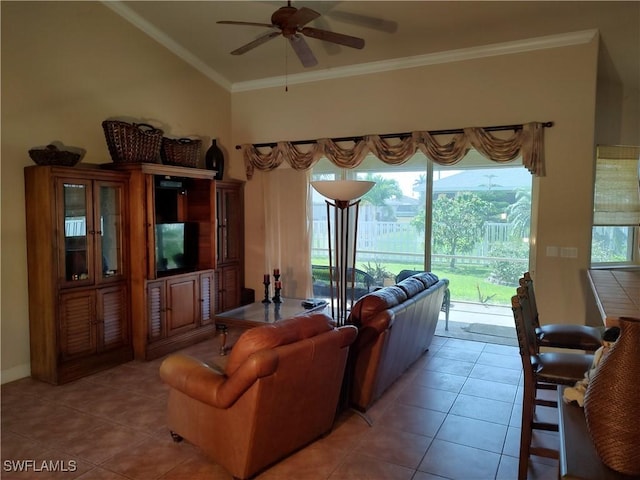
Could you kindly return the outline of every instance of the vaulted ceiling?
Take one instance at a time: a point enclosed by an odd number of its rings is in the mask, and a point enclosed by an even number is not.
[[[306,41],[319,62],[312,68],[303,67],[286,40],[281,35],[242,55],[230,55],[232,51],[271,31],[266,27],[217,24],[221,20],[270,23],[272,13],[287,3],[275,1],[122,1],[105,4],[230,91],[247,89],[281,80],[283,76],[300,81],[371,71],[398,68],[434,62],[566,45],[580,41],[598,31],[602,42],[599,59],[599,75],[634,89],[640,88],[640,2],[594,1],[469,1],[294,1],[291,6],[311,8],[320,14],[309,26],[363,38],[366,44],[362,50],[342,46],[307,37]]]

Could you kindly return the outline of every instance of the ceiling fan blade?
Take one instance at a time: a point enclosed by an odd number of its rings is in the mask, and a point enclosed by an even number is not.
[[[305,25],[321,15],[317,12],[306,7],[302,7],[290,16],[287,19],[285,27],[292,27],[299,28]]]
[[[306,27],[300,30],[301,33],[309,37],[338,44],[357,49],[362,49],[365,43],[364,39],[337,33],[325,30],[318,29],[310,27]]]
[[[234,25],[253,26],[275,28],[277,27],[271,24],[253,22],[233,21],[218,21],[215,23],[222,24]]]
[[[389,33],[395,33],[398,28],[397,22],[393,21],[364,15],[338,11],[331,11],[325,15],[333,19],[359,26]]]
[[[318,62],[310,48],[302,36],[296,34],[289,37],[288,38],[291,45],[301,62],[304,67],[311,67],[317,65]]]
[[[279,31],[273,31],[261,36],[249,43],[231,52],[232,55],[241,55],[267,42],[267,41],[280,35],[282,33]]]
[[[342,52],[342,48],[340,45],[330,42],[320,42],[322,47],[328,55],[333,56],[340,54]],[[327,18],[323,16],[315,21],[315,24],[319,29],[331,31],[331,28],[326,19]]]

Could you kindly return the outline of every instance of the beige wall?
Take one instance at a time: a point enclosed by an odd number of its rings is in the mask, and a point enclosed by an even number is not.
[[[292,86],[287,93],[281,88],[229,94],[98,2],[2,2],[2,142],[1,149],[2,249],[1,362],[2,382],[29,375],[29,341],[24,211],[23,167],[32,164],[27,154],[28,148],[57,140],[87,149],[86,163],[108,163],[109,159],[100,124],[105,118],[124,115],[164,126],[168,134],[215,136],[231,158],[227,171],[233,178],[245,178],[240,154],[232,147],[237,143],[309,138],[516,123],[553,120],[556,126],[546,131],[547,176],[534,182],[537,217],[534,221],[533,264],[542,314],[584,322],[586,289],[581,279],[588,265],[592,192],[597,43],[447,64]],[[260,295],[265,263],[263,174],[258,173],[246,188],[246,283]],[[607,113],[622,118],[615,133],[628,138],[638,121],[637,106]],[[580,255],[575,259],[545,257],[546,246],[576,247]],[[606,111],[607,95],[600,96],[598,108]],[[639,97],[624,93],[621,100]]]
[[[596,114],[595,143],[603,145],[640,145],[640,85],[635,89],[623,86],[619,81],[613,80],[603,81],[599,79],[596,100]]]
[[[598,43],[596,39],[589,44],[461,62],[436,65],[378,74],[290,86],[287,93],[282,87],[234,94],[232,112],[233,143],[260,142],[409,131],[419,129],[433,130],[458,127],[498,125],[535,121],[554,121],[555,127],[546,130],[547,176],[534,181],[538,216],[533,237],[532,266],[539,292],[541,314],[578,323],[585,322],[585,303],[588,293],[582,279],[589,263],[596,77]],[[262,174],[248,182],[246,190],[247,252],[251,260],[246,267],[246,284],[258,291],[265,259],[260,256],[264,242],[264,218],[261,208],[252,208],[262,204]],[[578,248],[578,259],[545,257],[546,246],[573,247]]]
[[[87,149],[85,163],[105,163],[110,161],[101,126],[104,119],[116,116],[126,116],[148,121],[164,129],[167,135],[199,135],[208,146],[213,135],[223,148],[229,148],[230,132],[230,93],[219,87],[98,2],[2,2],[2,145],[1,149],[2,167],[1,193],[2,197],[2,257],[1,356],[2,382],[29,375],[29,340],[23,167],[33,164],[26,153],[31,147],[58,141]]]

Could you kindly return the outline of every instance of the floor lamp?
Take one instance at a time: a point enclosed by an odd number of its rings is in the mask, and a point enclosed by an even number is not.
[[[349,292],[351,295],[351,305],[354,301],[356,260],[357,227],[360,198],[374,186],[376,182],[351,180],[337,180],[335,181],[316,181],[310,183],[316,191],[332,201],[325,200],[327,207],[327,214],[329,257],[329,271],[331,302],[331,315],[338,326],[345,325],[348,314],[347,304]],[[332,215],[333,217],[333,236],[332,233]]]

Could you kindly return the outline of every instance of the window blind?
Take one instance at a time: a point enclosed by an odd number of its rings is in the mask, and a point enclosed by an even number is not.
[[[593,224],[600,226],[640,226],[640,147],[634,146],[597,146],[595,189],[594,194],[594,217]]]

